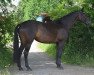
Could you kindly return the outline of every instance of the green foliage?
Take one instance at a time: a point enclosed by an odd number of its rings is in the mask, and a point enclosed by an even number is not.
[[[77,24],[71,31],[70,33],[69,40],[68,44],[65,45],[64,54],[63,60],[64,59],[67,63],[76,64],[74,63],[79,64],[83,64],[81,65],[86,64],[87,64],[91,62],[94,62],[94,61],[91,60],[94,60],[94,39],[92,39],[92,37],[90,33],[89,34],[88,29],[81,24],[79,22],[80,25]],[[93,63],[92,66],[94,66]],[[92,34],[93,35],[94,37],[94,34]]]
[[[47,12],[51,17],[51,19],[56,19],[61,17],[69,13],[74,11],[79,10],[83,7],[84,7],[84,11],[90,18],[92,22],[92,26],[89,30],[91,31],[89,33],[88,29],[83,25],[85,24],[79,23],[79,22],[75,24],[75,25],[72,29],[69,34],[70,34],[69,37],[69,42],[65,44],[64,53],[62,59],[65,63],[76,64],[86,64],[90,65],[94,66],[94,64],[91,63],[94,63],[94,32],[93,34],[94,30],[94,1],[92,0],[22,0],[20,4],[19,11],[18,9],[18,14],[20,18],[20,21],[24,21],[30,19],[35,19],[37,15],[38,16],[40,13]],[[55,56],[56,49],[55,45],[44,45],[42,44],[41,46],[44,50],[45,48],[47,53],[48,51],[48,54]]]
[[[14,27],[16,23],[15,22],[14,15],[12,14],[6,16],[4,16],[2,21],[1,19],[0,21],[0,41],[1,41],[0,45],[1,47],[5,47],[7,43],[11,42],[11,41],[13,34]]]
[[[16,21],[17,18],[14,13],[9,14],[11,13],[7,14],[6,16],[2,16],[1,14],[0,19],[0,69],[3,68],[8,67],[12,62],[12,49],[10,47],[10,43],[11,43],[13,38],[13,34],[14,28],[17,23],[17,19]]]
[[[23,17],[23,20],[33,19],[41,13],[46,12],[50,15],[52,19],[55,19],[60,17],[63,16],[71,11],[72,10],[66,10],[68,7],[69,9],[68,5],[65,6],[66,1],[60,0],[45,0],[47,1],[43,0],[38,1],[40,0],[23,0],[20,5],[19,10],[19,14],[20,12],[22,16],[23,15],[22,19]],[[77,8],[72,9],[74,10]]]
[[[5,3],[3,4],[7,3],[10,3],[12,1],[10,0],[0,0],[0,3]]]
[[[3,68],[9,67],[12,62],[12,57],[11,50],[7,48],[0,48],[0,69]]]

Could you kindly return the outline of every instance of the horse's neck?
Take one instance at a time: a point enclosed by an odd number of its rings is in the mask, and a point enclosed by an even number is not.
[[[79,16],[76,14],[75,14],[71,15],[71,16],[66,18],[62,20],[61,21],[62,24],[65,29],[69,31],[73,26],[74,24],[78,19],[77,17]]]

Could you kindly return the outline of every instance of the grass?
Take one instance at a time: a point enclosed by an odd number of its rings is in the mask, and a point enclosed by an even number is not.
[[[11,63],[12,65],[12,53],[11,49],[5,48],[0,48],[0,69],[6,68],[10,66]]]
[[[9,73],[8,68],[13,62],[12,61],[12,53],[11,49],[7,48],[1,48],[0,46],[0,75],[10,75],[10,71]]]

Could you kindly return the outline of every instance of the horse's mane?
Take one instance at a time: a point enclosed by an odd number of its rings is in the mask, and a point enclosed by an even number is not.
[[[73,15],[74,14],[80,12],[78,11],[74,11],[66,15],[55,20],[56,22],[60,23],[61,21],[62,20],[68,17]]]

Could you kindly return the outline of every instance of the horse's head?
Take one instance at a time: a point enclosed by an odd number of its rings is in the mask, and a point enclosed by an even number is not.
[[[82,11],[80,11],[79,14],[79,20],[83,22],[86,26],[90,26],[91,25],[91,21],[90,21],[89,17],[87,17],[85,13]]]

